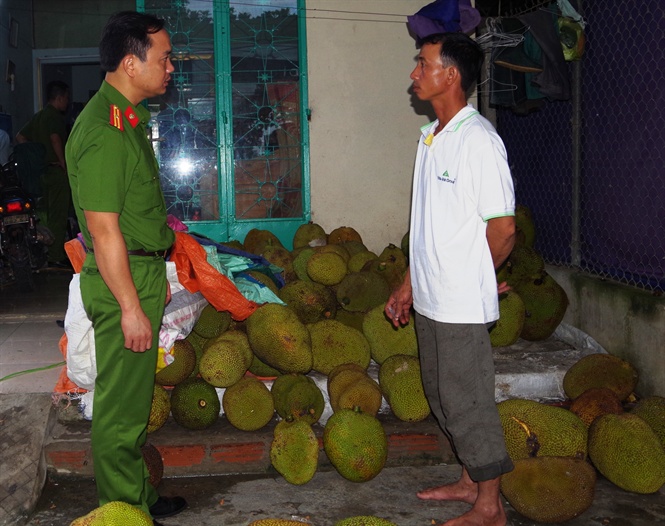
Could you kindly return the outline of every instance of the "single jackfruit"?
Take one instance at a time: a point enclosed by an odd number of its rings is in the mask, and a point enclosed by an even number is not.
[[[251,363],[253,355],[246,335],[240,331],[227,331],[221,335],[208,341],[204,349],[199,368],[200,377],[215,387],[225,388],[234,384],[243,377]]]
[[[378,262],[378,257],[373,251],[366,250],[352,255],[348,262],[347,266],[350,273],[356,272],[360,272],[368,263],[374,261]]]
[[[414,323],[410,320],[407,324],[395,327],[385,314],[385,301],[367,312],[363,320],[362,331],[369,342],[372,359],[380,365],[390,356],[398,354],[418,357],[418,346]]]
[[[253,228],[247,233],[243,243],[245,251],[258,255],[262,254],[266,247],[271,246],[283,246],[283,245],[277,236],[273,233],[267,230]]]
[[[250,522],[249,526],[303,526],[303,522],[294,520],[275,518],[265,518]]]
[[[350,362],[356,363],[366,369],[370,362],[370,345],[363,333],[336,320],[322,320],[308,326],[311,336],[312,368],[316,371],[326,375],[337,365]]]
[[[195,368],[197,361],[196,353],[191,343],[187,339],[175,340],[172,351],[173,362],[156,373],[155,378],[155,382],[160,385],[173,386],[180,383],[191,375]]]
[[[311,281],[304,281],[298,279],[286,284],[278,293],[279,298],[295,311],[301,321],[305,324],[312,323],[324,319],[334,318],[337,308],[337,303],[334,293],[328,288],[318,283]]]
[[[533,457],[514,461],[514,469],[502,476],[500,486],[502,494],[515,510],[525,517],[536,522],[553,523],[564,522],[580,515],[590,507],[594,498],[596,475],[594,468],[585,460],[568,457]]]
[[[325,245],[327,242],[327,235],[324,229],[318,224],[311,222],[298,226],[293,238],[292,243],[294,249],[302,247],[312,247]]]
[[[243,273],[256,281],[265,286],[272,292],[276,295],[278,294],[279,290],[274,280],[265,273],[258,270],[248,270]]]
[[[400,247],[406,257],[408,262],[409,257],[410,241],[410,233],[408,230],[403,236],[400,243]]]
[[[545,268],[544,261],[541,255],[531,247],[524,245],[516,245],[511,252],[505,263],[506,267],[506,280],[511,287],[515,287],[524,281],[543,273]]]
[[[624,411],[621,402],[615,392],[608,388],[591,388],[587,390],[575,399],[571,404],[569,410],[574,413],[589,427],[594,420],[601,415],[610,413],[615,414],[619,414]]]
[[[523,458],[539,456],[565,456],[585,459],[587,454],[587,427],[581,419],[569,410],[526,399],[509,399],[498,403],[497,407],[503,428],[506,447],[510,456],[513,461]]]
[[[214,338],[228,329],[231,322],[231,314],[227,311],[217,311],[212,305],[208,304],[203,308],[195,325],[193,326],[192,331],[196,333],[203,338],[207,339]]]
[[[307,263],[311,257],[317,251],[313,248],[308,247],[306,248],[302,248],[294,251],[293,264],[293,268],[297,278],[304,281],[312,281],[307,272]]]
[[[430,413],[430,407],[423,389],[419,361],[417,357],[397,354],[389,357],[381,364],[379,371],[379,382],[383,395],[390,406],[392,413],[399,419],[404,421],[413,422],[424,420]]]
[[[254,354],[253,358],[248,370],[252,374],[261,378],[273,378],[281,375],[282,373],[276,369],[270,366],[263,362]]]
[[[311,280],[326,286],[331,286],[340,283],[347,273],[347,265],[342,256],[333,252],[320,252],[316,251],[307,261],[307,274]]]
[[[534,221],[530,209],[524,205],[518,204],[515,208],[515,218],[516,234],[515,245],[523,245],[529,247],[533,247],[535,240],[535,234],[536,234]]]
[[[347,249],[345,248],[344,244],[329,244],[319,247],[315,248],[317,253],[335,253],[341,257],[345,262],[348,265],[351,255]]]
[[[514,289],[524,302],[525,308],[525,318],[520,337],[529,341],[539,341],[550,337],[562,320],[568,306],[568,298],[563,288],[547,273],[543,272],[540,276],[520,282]]]
[[[389,284],[382,276],[370,271],[361,271],[347,274],[339,284],[336,293],[337,299],[340,305],[346,310],[353,312],[366,312],[376,306],[386,302],[390,294],[391,290]]]
[[[328,420],[324,429],[323,438],[324,449],[333,466],[345,478],[354,482],[364,482],[370,480],[380,473],[386,463],[388,446],[385,432],[380,422],[373,416],[363,413],[358,410],[344,409],[334,413]]]
[[[303,419],[310,424],[316,423],[322,415],[325,405],[323,394],[312,378],[302,374],[292,373],[275,378],[271,390],[276,411],[281,418]]]
[[[369,264],[364,268],[373,272],[384,278],[389,285],[391,290],[399,286],[403,281],[407,266],[407,258],[401,249],[393,244],[389,244],[379,255],[376,261]]]
[[[197,430],[206,429],[217,421],[220,411],[220,402],[216,390],[211,384],[200,378],[189,378],[175,386],[171,394],[171,412],[175,421],[182,426],[188,429]]]
[[[306,373],[312,369],[312,360],[311,337],[308,329],[299,319],[295,311],[284,305],[267,303],[261,306],[249,316],[246,322],[247,334],[251,348],[260,360],[283,373],[293,372]]]
[[[361,381],[367,377],[366,369],[356,364],[342,364],[333,369],[327,380],[327,391],[332,409],[335,410],[339,409],[338,400],[342,393],[350,386]]]
[[[380,387],[376,381],[367,375],[364,375],[343,389],[335,399],[335,404],[331,404],[333,411],[337,411],[341,409],[352,409],[358,407],[364,413],[376,416],[382,404],[382,393]]]
[[[644,494],[657,492],[665,483],[665,450],[659,439],[649,425],[639,416],[629,413],[624,413],[619,415],[611,414],[602,415],[595,420],[589,429],[589,458],[598,471],[614,484],[627,491]]]
[[[360,235],[354,228],[345,226],[341,226],[332,230],[328,236],[328,244],[337,244],[342,243],[348,241],[357,241],[362,243],[362,239]]]
[[[335,319],[336,320],[346,325],[362,332],[363,332],[363,321],[366,313],[360,312],[355,312],[347,311],[344,309],[340,308],[336,310]]]
[[[274,414],[274,401],[271,393],[264,383],[254,377],[245,377],[225,390],[222,399],[222,406],[229,423],[238,429],[245,431],[254,431],[262,428],[269,423]]]
[[[584,356],[572,365],[565,373],[562,384],[566,396],[573,400],[579,396],[588,389],[595,387],[606,387],[614,391],[620,400],[624,401],[634,390],[638,380],[638,373],[635,367],[628,362],[618,357],[603,353],[595,353]]]
[[[293,258],[290,252],[282,246],[271,245],[264,249],[261,255],[269,262],[283,270],[282,274],[285,282],[289,282],[295,280],[297,276],[293,267]]]
[[[170,397],[168,391],[158,384],[154,385],[152,402],[147,429],[147,433],[151,433],[162,427],[166,422],[170,413],[171,409]]]
[[[284,478],[288,482],[295,485],[301,485],[310,481],[315,474],[318,466],[319,443],[309,423],[301,419],[296,420],[282,420],[276,425],[270,449],[270,457],[272,465]]]
[[[350,240],[338,244],[343,247],[348,253],[350,258],[359,253],[363,253],[368,251],[367,247],[362,242],[354,240]]]
[[[191,331],[184,340],[188,341],[193,346],[196,356],[196,363],[190,377],[194,377],[198,376],[200,360],[203,354],[203,349],[208,339],[203,337],[199,335],[193,331]]]
[[[510,290],[500,295],[499,302],[499,308],[500,316],[490,331],[490,342],[493,347],[500,347],[509,346],[515,343],[518,339],[522,331],[524,324],[526,311],[524,303],[521,298],[516,292]]]
[[[71,522],[70,526],[125,526],[129,525],[136,526],[152,526],[153,522],[151,517],[143,511],[127,503],[119,501],[111,501],[93,510],[85,516],[78,518]]]
[[[630,412],[644,419],[658,437],[665,448],[665,398],[656,395],[640,399]]]
[[[371,516],[365,515],[363,516],[356,516],[350,517],[337,521],[334,526],[397,526],[396,524],[386,519],[381,518],[376,516]]]

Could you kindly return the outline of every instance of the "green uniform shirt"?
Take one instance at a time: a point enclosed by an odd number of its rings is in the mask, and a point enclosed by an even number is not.
[[[144,249],[148,251],[164,250],[173,244],[175,235],[166,222],[166,208],[159,180],[159,169],[151,144],[146,135],[146,126],[151,114],[142,106],[134,107],[120,92],[104,81],[99,91],[88,103],[77,119],[66,146],[66,158],[74,205],[86,246],[93,247],[83,210],[119,213],[119,224],[128,250]]]
[[[28,141],[41,143],[46,147],[45,163],[54,163],[59,161],[51,142],[51,135],[56,134],[60,136],[63,145],[65,144],[67,137],[65,120],[63,115],[53,106],[49,104],[34,115],[32,119],[18,132],[25,137]]]

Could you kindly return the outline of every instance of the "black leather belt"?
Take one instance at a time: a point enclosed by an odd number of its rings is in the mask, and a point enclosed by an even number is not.
[[[160,257],[166,259],[169,257],[171,250],[170,246],[169,248],[163,250],[155,251],[148,251],[141,249],[127,250],[127,254],[137,256],[156,257]]]

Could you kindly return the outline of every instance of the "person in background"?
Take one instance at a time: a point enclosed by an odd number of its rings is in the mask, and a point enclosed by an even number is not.
[[[113,501],[123,501],[143,510],[155,519],[175,515],[187,507],[183,497],[161,497],[149,482],[149,475],[142,453],[152,401],[160,327],[165,305],[170,299],[165,260],[176,236],[167,224],[166,208],[160,185],[158,165],[145,129],[151,114],[140,104],[144,99],[164,94],[174,69],[171,59],[171,43],[163,20],[148,14],[126,11],[112,15],[103,29],[100,45],[100,64],[106,75],[101,87],[84,108],[73,127],[66,150],[74,206],[88,252],[81,272],[80,285],[84,307],[93,324],[95,340],[97,368],[94,395],[91,440],[95,477],[100,505]]]
[[[507,290],[505,283],[497,286],[495,271],[508,256],[514,244],[515,233],[513,184],[503,143],[491,124],[467,103],[468,93],[478,77],[484,56],[479,46],[464,33],[434,34],[423,39],[415,68],[411,74],[414,95],[431,104],[438,119],[422,128],[414,171],[410,229],[410,266],[403,282],[392,294],[384,310],[395,326],[407,323],[413,306],[424,390],[433,413],[445,434],[449,437],[462,468],[461,479],[454,483],[421,491],[416,494],[422,499],[463,501],[473,506],[468,512],[445,523],[450,526],[472,525],[501,526],[506,525],[506,516],[500,498],[500,476],[514,468],[505,446],[503,431],[494,399],[495,383],[494,364],[488,329],[499,318],[498,293]]]
[[[16,134],[16,143],[37,142],[44,146],[46,170],[41,178],[42,198],[40,202],[41,214],[45,218],[44,222],[53,235],[53,242],[48,248],[48,266],[58,268],[71,269],[64,247],[67,231],[68,218],[71,201],[71,193],[68,180],[65,156],[65,147],[67,136],[64,113],[68,108],[70,100],[70,90],[68,85],[61,81],[48,82],[46,90],[47,102],[45,107],[34,115],[32,119]]]

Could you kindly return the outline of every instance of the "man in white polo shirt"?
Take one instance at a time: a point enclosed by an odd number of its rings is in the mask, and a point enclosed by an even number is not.
[[[495,271],[512,251],[515,234],[513,185],[503,143],[491,124],[467,103],[467,94],[478,77],[484,56],[479,46],[464,33],[445,33],[423,38],[417,64],[411,75],[414,93],[419,99],[430,102],[437,117],[436,121],[422,128],[414,172],[410,233],[410,266],[402,285],[395,290],[386,305],[386,312],[395,326],[409,322],[411,306],[415,311],[415,326],[418,338],[423,386],[434,415],[451,442],[462,467],[462,475],[458,482],[418,492],[418,498],[463,501],[473,505],[471,511],[444,524],[502,526],[507,522],[499,494],[500,476],[514,468],[505,448],[503,433],[494,398],[495,381],[493,356],[487,329],[499,318],[498,293],[508,289],[505,284],[497,285]]]

